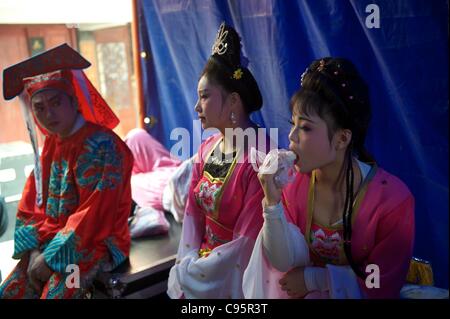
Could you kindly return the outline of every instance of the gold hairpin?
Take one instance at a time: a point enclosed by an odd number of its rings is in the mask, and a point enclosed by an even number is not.
[[[223,55],[227,50],[227,44],[225,41],[227,37],[228,33],[228,30],[225,31],[225,24],[226,23],[222,22],[217,33],[216,39],[212,47],[212,55],[214,54]]]

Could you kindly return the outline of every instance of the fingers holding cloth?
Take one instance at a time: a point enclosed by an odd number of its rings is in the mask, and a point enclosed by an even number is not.
[[[294,152],[288,150],[278,149],[272,149],[269,153],[265,154],[253,148],[251,150],[251,158],[252,164],[255,170],[258,171],[258,178],[262,186],[265,196],[265,206],[272,206],[280,203],[282,190],[287,184],[293,180],[294,176],[294,163],[296,159],[296,156]]]

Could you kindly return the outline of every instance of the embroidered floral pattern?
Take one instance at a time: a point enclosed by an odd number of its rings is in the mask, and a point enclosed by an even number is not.
[[[91,136],[86,142],[85,148],[87,152],[81,155],[78,160],[77,165],[76,172],[78,184],[82,187],[87,187],[100,191],[107,189],[113,189],[122,182],[122,156],[117,150],[113,138],[108,134],[102,133],[98,133]]]
[[[242,70],[239,68],[235,70],[233,74],[233,78],[237,80],[241,79],[243,74]]]
[[[206,225],[206,236],[208,245],[215,247],[226,243],[230,241],[228,240],[226,240],[219,237],[215,234],[213,232],[210,226],[208,225]]]
[[[311,233],[310,237],[311,245],[314,250],[318,255],[326,260],[331,263],[338,263],[340,256],[340,252],[342,244],[342,235],[340,230],[335,230],[323,228],[317,225],[312,224]]]
[[[217,200],[221,191],[223,183],[219,181],[220,182],[211,182],[204,177],[200,181],[197,187],[197,191],[195,191],[195,195],[196,199],[198,205],[204,209],[206,213],[212,214],[216,209]]]
[[[48,285],[48,292],[46,298],[49,299],[64,299],[65,295],[67,291],[66,284],[65,280],[61,280],[61,278],[56,278],[58,277],[62,277],[60,274],[56,273],[49,278]]]
[[[78,205],[78,200],[77,193],[74,186],[74,182],[71,176],[67,161],[63,160],[60,162],[53,162],[51,166],[48,191],[48,197],[46,207],[46,214],[54,218],[57,218],[62,215],[68,216],[73,212]]]

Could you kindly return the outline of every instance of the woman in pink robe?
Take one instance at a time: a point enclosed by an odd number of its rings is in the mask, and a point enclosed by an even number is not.
[[[214,127],[221,131],[206,140],[200,147],[193,169],[192,179],[183,223],[182,236],[179,247],[176,264],[171,269],[168,282],[168,295],[172,298],[242,298],[242,276],[249,260],[256,237],[262,225],[262,215],[261,202],[263,194],[257,175],[248,158],[250,146],[256,147],[257,141],[249,139],[241,145],[233,141],[233,137],[226,133],[226,129],[243,129],[249,132],[256,132],[257,127],[249,120],[249,114],[262,107],[262,98],[255,80],[248,69],[240,64],[240,54],[239,37],[234,29],[222,24],[219,30],[213,52],[206,65],[198,84],[199,99],[195,108],[204,129]]]
[[[368,89],[349,60],[334,58],[325,58],[313,62],[302,76],[301,89],[292,97],[293,126],[289,136],[291,149],[297,156],[295,167],[298,172],[294,181],[283,190],[274,184],[274,175],[259,175],[266,196],[263,202],[264,226],[258,237],[249,265],[244,276],[244,294],[248,298],[399,298],[400,289],[404,285],[412,253],[414,237],[414,199],[407,187],[401,180],[378,167],[365,150],[363,146],[370,118],[370,109]]]
[[[152,207],[158,210],[163,210],[163,204],[162,199],[163,191],[174,172],[181,164],[180,160],[172,157],[166,148],[143,129],[135,128],[128,133],[125,138],[125,142],[130,149],[135,160],[133,165],[131,182],[132,190],[132,197],[139,207]]]
[[[189,161],[180,167],[182,162],[179,159],[172,157],[168,150],[145,130],[140,128],[134,128],[125,137],[125,142],[132,152],[134,160],[131,179],[132,200],[138,205],[134,211],[134,215],[130,225],[130,234],[132,238],[164,234],[168,233],[170,226],[169,221],[166,219],[164,210],[169,211],[173,214],[176,221],[181,222],[183,213],[180,209],[176,209],[171,205],[164,205],[164,197],[166,198],[166,202],[173,203],[177,193],[184,191],[186,192],[182,186],[183,180],[179,180],[176,190],[171,189],[171,183],[177,182],[172,179],[180,169],[186,170],[186,174],[190,174],[191,165]]]

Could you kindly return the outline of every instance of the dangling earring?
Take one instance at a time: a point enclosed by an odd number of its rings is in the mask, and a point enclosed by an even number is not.
[[[232,123],[235,124],[236,124],[237,120],[236,122],[236,118],[234,112],[231,112],[230,118]]]

